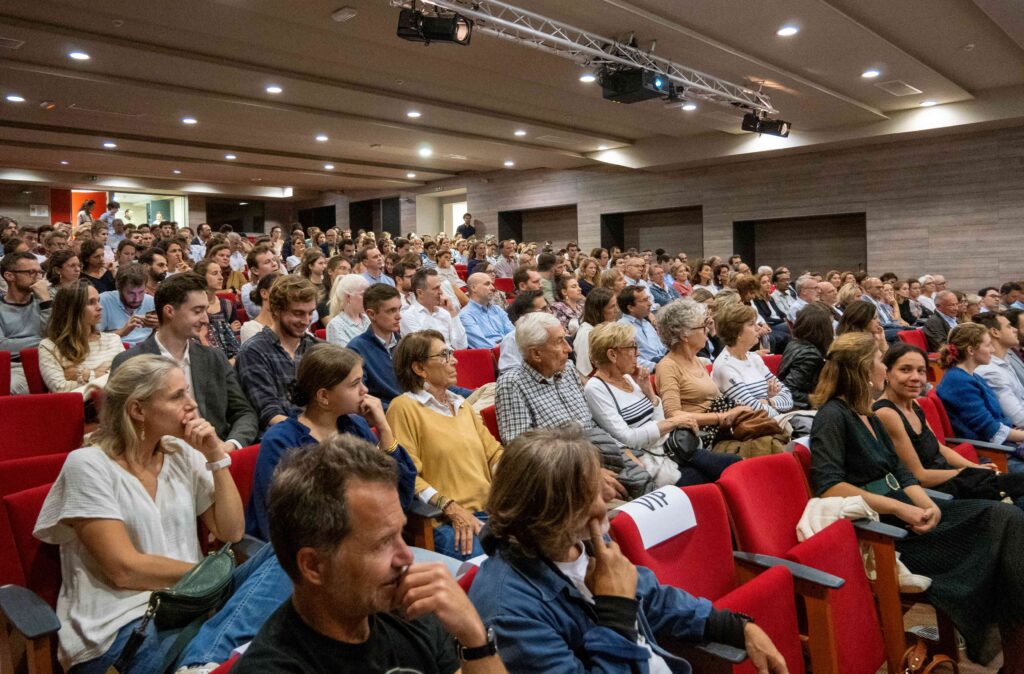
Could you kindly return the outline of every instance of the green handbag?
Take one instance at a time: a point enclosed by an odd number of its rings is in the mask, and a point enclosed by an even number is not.
[[[231,595],[235,557],[230,544],[226,544],[217,551],[208,555],[185,574],[173,587],[151,593],[147,610],[138,626],[132,632],[116,662],[108,670],[107,674],[126,672],[131,662],[145,638],[145,632],[149,622],[153,620],[158,630],[183,629],[169,655],[169,659],[176,658],[195,634],[202,623],[223,605]]]

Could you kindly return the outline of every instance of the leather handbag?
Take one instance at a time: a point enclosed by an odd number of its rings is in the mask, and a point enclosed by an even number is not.
[[[734,419],[731,429],[732,439],[739,441],[745,441],[767,436],[787,435],[780,425],[765,412],[761,410],[743,410],[738,413]]]
[[[947,664],[949,667],[943,670],[954,674],[959,674],[959,668],[957,663],[946,655],[937,654],[928,659],[927,644],[919,638],[918,641],[906,650],[897,669],[897,674],[937,674],[937,668]]]
[[[677,428],[670,432],[664,444],[664,448],[680,466],[686,466],[692,459],[702,448],[700,438],[690,428]]]

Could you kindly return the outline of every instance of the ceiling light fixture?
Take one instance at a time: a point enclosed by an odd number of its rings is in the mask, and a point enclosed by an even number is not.
[[[19,95],[15,94],[9,94],[4,97],[9,102],[16,103],[20,103],[25,102],[25,98]]]
[[[108,141],[103,143],[103,147],[109,149],[113,149],[117,148],[117,144],[113,142]]]
[[[192,117],[185,117],[180,121],[184,124],[189,125],[194,125],[198,123],[198,120]]]
[[[692,102],[687,102],[683,104],[681,109],[685,111],[693,111],[697,109],[697,104]]]
[[[406,177],[412,179],[412,178],[416,178],[417,174],[413,172],[408,172],[406,175]]]
[[[455,12],[436,10],[436,14],[426,14],[415,7],[415,1],[412,8],[405,8],[400,11],[397,31],[397,36],[406,40],[424,43],[428,45],[432,42],[454,43],[465,46],[470,43],[473,26],[473,21]]]
[[[248,205],[248,202],[239,202],[240,207],[241,206],[245,206]]]
[[[597,148],[598,151],[605,151],[609,149],[607,145],[599,145]]]
[[[182,171],[178,169],[174,169],[172,173],[178,175],[182,173]]]
[[[937,105],[937,102],[933,100],[926,100],[920,103],[920,107],[931,107]]]
[[[320,134],[315,137],[315,141],[322,142],[327,142],[329,139],[327,135],[323,134]]]
[[[67,165],[70,163],[66,160],[61,160],[59,163],[62,165]]]
[[[518,137],[526,136],[527,132],[523,129],[519,129],[514,131],[514,135]]]
[[[515,162],[511,160],[506,160],[505,162],[504,160],[504,165],[506,168],[510,168],[514,166]]]
[[[329,163],[324,165],[324,169],[327,170],[334,170],[335,166],[332,164]]]
[[[91,58],[89,54],[81,51],[73,51],[67,55],[72,59],[82,61],[88,60]]]
[[[226,154],[225,157],[226,160],[233,160],[237,159],[237,156],[233,154]]]
[[[593,72],[587,71],[580,75],[579,81],[585,83],[592,83],[597,80],[597,76]]]
[[[795,35],[799,32],[799,28],[795,26],[791,25],[786,25],[777,30],[776,35],[783,37],[787,37]]]
[[[422,113],[416,110],[411,110],[406,113],[407,117],[415,119],[422,117]]]
[[[428,147],[422,147],[418,149],[418,154],[420,157],[427,158],[431,157],[433,154],[432,148]]]
[[[756,113],[747,113],[743,118],[741,125],[742,130],[756,133],[776,136],[785,138],[788,137],[791,129],[791,123],[781,120],[770,120]]]
[[[863,72],[861,76],[862,78],[871,79],[878,77],[880,75],[880,71],[876,69],[870,69]]]
[[[279,94],[283,92],[282,86],[274,85],[268,85],[265,89],[266,92],[270,94]]]

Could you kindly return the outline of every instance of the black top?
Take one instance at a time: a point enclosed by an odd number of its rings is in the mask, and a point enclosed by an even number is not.
[[[476,234],[476,228],[471,224],[465,224],[465,223],[458,226],[455,233],[465,239],[468,239]]]
[[[872,408],[876,411],[882,407],[894,410],[898,415],[923,467],[927,469],[945,470],[952,469],[940,452],[940,444],[928,426],[923,410],[914,402],[913,407],[919,420],[922,430],[920,434],[916,433],[901,410],[889,400],[882,399],[875,402]]]
[[[816,388],[819,376],[824,364],[824,358],[818,349],[811,343],[800,339],[792,339],[786,347],[779,368],[778,376],[791,392],[793,399],[793,408],[799,410],[811,409],[809,397]]]
[[[814,494],[820,496],[834,485],[843,482],[859,487],[885,477],[887,473],[892,473],[903,487],[920,484],[899,460],[881,421],[874,414],[867,417],[872,431],[868,429],[855,412],[842,399],[834,398],[824,404],[814,417],[811,433],[811,454],[812,458],[811,475]]]
[[[232,674],[268,674],[280,672],[336,674],[368,674],[398,671],[410,674],[450,674],[461,668],[454,643],[433,615],[408,622],[390,614],[381,613],[370,616],[370,638],[362,644],[351,644],[337,641],[315,631],[301,619],[289,599],[268,618],[243,656],[232,669]]]
[[[115,278],[109,270],[104,270],[103,274],[100,278],[93,277],[83,272],[81,276],[89,281],[94,288],[100,293],[116,290]]]

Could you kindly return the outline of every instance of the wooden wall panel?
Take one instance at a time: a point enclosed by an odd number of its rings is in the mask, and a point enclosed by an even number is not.
[[[635,247],[640,250],[663,248],[671,254],[682,251],[686,252],[691,258],[697,259],[703,256],[703,225],[700,207],[665,211],[630,213],[624,214],[624,240],[626,248]]]
[[[856,272],[866,266],[866,232],[864,213],[766,221],[754,221],[743,223],[738,226],[755,228],[755,259],[748,262],[753,266],[768,264],[775,267],[784,265],[791,269],[794,279],[805,271],[815,271],[824,274],[831,269]]]
[[[577,209],[575,205],[522,212],[522,241],[534,241],[540,243],[547,241],[551,241],[556,250],[571,240],[575,240],[578,224]]]

